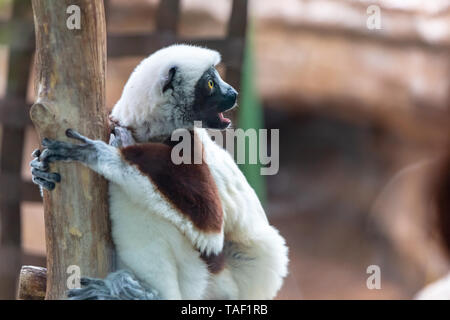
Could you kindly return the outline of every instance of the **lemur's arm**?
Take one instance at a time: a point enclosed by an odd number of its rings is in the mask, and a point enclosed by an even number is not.
[[[55,184],[61,181],[61,176],[57,173],[48,173],[49,169],[48,162],[42,161],[40,160],[41,150],[35,149],[32,154],[33,159],[30,163],[31,170],[32,176],[32,181],[39,186],[42,197],[43,195],[43,188],[50,191],[55,188]],[[109,144],[112,146],[117,148],[124,147],[135,144],[136,143],[130,131],[125,128],[119,126],[115,126],[113,130],[115,132],[110,134],[110,139]]]
[[[31,162],[34,182],[38,183],[45,188],[51,190],[61,178],[57,173],[48,172],[50,163],[58,161],[77,161],[82,163],[103,176],[111,182],[121,186],[130,198],[146,207],[151,207],[158,214],[171,222],[190,239],[194,246],[202,253],[207,255],[220,253],[223,246],[223,229],[221,221],[214,224],[215,230],[203,229],[202,220],[197,221],[192,217],[178,209],[184,203],[169,202],[171,196],[160,192],[166,187],[171,191],[170,186],[164,186],[165,180],[156,186],[153,178],[140,168],[149,156],[151,163],[153,157],[167,157],[166,145],[158,144],[149,144],[135,145],[124,148],[116,148],[98,140],[91,140],[68,128],[66,135],[71,138],[79,140],[83,144],[75,144],[47,139],[43,139],[42,143],[44,150],[34,154],[39,157]],[[189,174],[198,174],[196,167],[190,167],[186,170],[182,166],[178,168],[171,166],[169,170],[184,170]],[[198,195],[186,194],[195,203],[202,200],[203,195]],[[156,177],[168,170],[164,166],[160,168],[152,168],[157,170]],[[214,210],[205,198],[206,205],[196,209]],[[178,191],[174,190],[175,194],[174,198],[180,199],[178,192],[185,194],[185,190]],[[168,179],[177,179],[177,172],[172,172]],[[175,180],[171,185],[177,185],[181,181]],[[168,161],[163,161],[163,165],[170,165]],[[156,164],[161,165],[160,161]]]

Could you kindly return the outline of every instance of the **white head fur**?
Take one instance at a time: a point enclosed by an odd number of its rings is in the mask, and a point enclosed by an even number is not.
[[[125,86],[121,97],[112,110],[111,118],[116,121],[122,126],[134,129],[136,139],[140,142],[154,140],[171,134],[172,131],[178,128],[185,128],[192,125],[189,116],[185,114],[187,109],[182,106],[193,105],[195,84],[207,69],[220,63],[221,57],[217,51],[189,45],[173,45],[155,52],[140,63],[131,75]],[[173,80],[176,90],[170,89],[163,92],[163,87],[167,81],[172,68],[176,68],[176,73]]]

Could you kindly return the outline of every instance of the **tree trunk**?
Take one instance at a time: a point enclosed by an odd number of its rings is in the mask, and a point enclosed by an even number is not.
[[[41,139],[45,137],[61,140],[67,140],[64,133],[67,128],[73,128],[90,138],[106,140],[108,132],[104,105],[105,100],[106,33],[103,0],[32,0],[36,34],[36,81],[37,99],[31,110],[31,117]],[[78,266],[82,276],[104,277],[113,268],[113,248],[110,236],[110,226],[108,214],[107,183],[103,178],[78,163],[56,163],[51,166],[51,171],[60,173],[63,179],[52,192],[44,192],[44,200],[47,258],[47,280],[46,299],[64,299],[72,279],[77,276],[77,268],[67,270],[70,265]],[[80,29],[68,29],[66,22],[73,14],[66,13],[70,5],[77,5],[80,9],[81,22]]]

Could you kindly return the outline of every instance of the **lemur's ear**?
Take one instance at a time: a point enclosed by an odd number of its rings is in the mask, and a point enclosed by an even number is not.
[[[163,90],[162,88],[163,93],[168,89],[170,88],[173,89],[173,87],[172,83],[177,69],[176,67],[172,67],[168,72],[167,77],[164,81]]]

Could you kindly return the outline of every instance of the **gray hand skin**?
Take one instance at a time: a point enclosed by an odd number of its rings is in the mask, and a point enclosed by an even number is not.
[[[37,184],[40,188],[42,197],[44,188],[49,191],[54,189],[57,183],[61,182],[61,174],[49,172],[49,163],[57,161],[76,161],[87,162],[92,161],[95,156],[94,147],[94,141],[87,138],[72,129],[67,129],[66,134],[67,136],[83,142],[83,144],[75,144],[51,140],[46,138],[43,139],[42,144],[44,148],[42,151],[38,149],[34,150],[32,154],[33,159],[30,163],[33,183]],[[111,134],[109,144],[114,147],[119,148],[135,144],[132,134],[128,129],[121,127],[114,127],[114,134]]]
[[[83,277],[80,282],[83,288],[69,290],[67,295],[70,300],[159,300],[160,298],[158,293],[152,289],[142,285],[135,277],[132,273],[126,270],[120,270],[109,274],[105,279]]]
[[[39,185],[41,192],[42,197],[42,188],[48,190],[52,190],[55,188],[55,184],[61,181],[61,177],[59,173],[52,173],[48,172],[49,168],[48,162],[40,161],[39,156],[40,158],[41,152],[39,149],[33,151],[32,155],[34,158],[30,163],[31,170],[32,176],[32,180],[35,184]]]
[[[89,149],[92,149],[88,139],[82,136],[76,132],[70,129],[65,132],[67,136],[84,142],[84,144],[77,145],[70,143],[52,140],[45,138],[42,140],[43,150],[36,149],[31,155],[36,158],[30,162],[32,177],[32,181],[40,186],[40,187],[50,191],[54,189],[56,184],[61,181],[61,177],[59,173],[55,173],[49,172],[49,163],[57,161],[82,161],[87,160]]]

